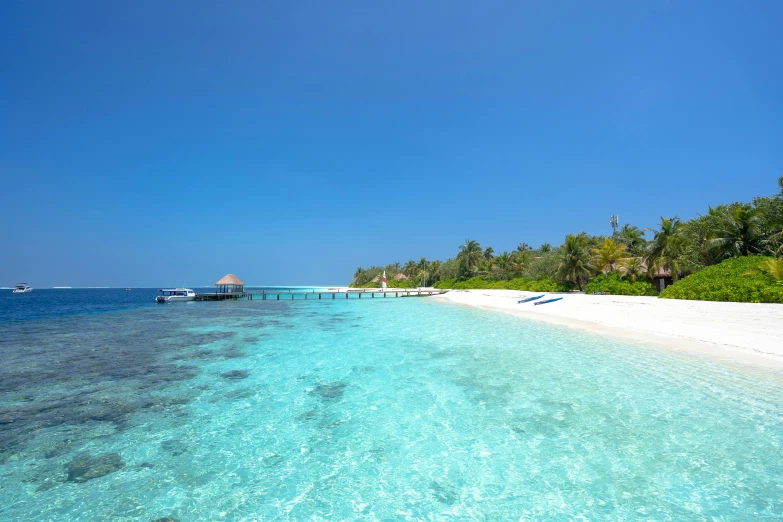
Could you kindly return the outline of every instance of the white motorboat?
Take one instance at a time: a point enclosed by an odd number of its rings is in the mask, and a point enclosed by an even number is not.
[[[173,289],[159,289],[160,295],[156,297],[156,302],[161,303],[183,302],[195,300],[196,296],[195,292],[191,289],[185,288],[177,288]]]
[[[17,283],[13,292],[14,293],[25,293],[32,292],[33,288],[28,285],[24,283]]]

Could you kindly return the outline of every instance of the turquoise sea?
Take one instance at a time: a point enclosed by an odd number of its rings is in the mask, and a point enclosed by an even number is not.
[[[783,518],[783,376],[777,372],[722,366],[711,361],[485,311],[422,299],[281,300],[155,305],[153,290],[37,290],[25,295],[0,294],[0,521],[143,521],[171,517],[181,521],[330,520],[742,520]]]

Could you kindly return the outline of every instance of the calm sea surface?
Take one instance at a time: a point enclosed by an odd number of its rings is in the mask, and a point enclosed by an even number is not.
[[[723,367],[708,361],[488,312],[420,299],[281,300],[155,305],[153,290],[38,290],[19,296],[3,290],[0,301],[0,521],[190,520],[514,520],[518,519],[651,520],[739,520],[783,518],[783,378],[779,373]]]

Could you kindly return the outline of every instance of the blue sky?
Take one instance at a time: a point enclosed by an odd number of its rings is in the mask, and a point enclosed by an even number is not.
[[[609,214],[641,227],[653,226],[661,215],[689,218],[715,204],[776,193],[776,178],[783,173],[783,4],[775,1],[737,2],[236,2],[229,10],[208,2],[62,2],[17,2],[0,4],[0,180],[2,184],[0,286],[25,281],[35,286],[203,284],[232,271],[252,284],[347,284],[356,266],[452,256],[466,237],[504,251],[520,243],[559,243],[568,232],[609,233]]]

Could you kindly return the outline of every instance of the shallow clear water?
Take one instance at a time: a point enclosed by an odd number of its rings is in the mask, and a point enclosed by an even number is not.
[[[308,301],[248,301],[155,305],[144,292],[111,300],[116,290],[60,291],[48,315],[39,311],[48,302],[44,291],[25,303],[0,295],[0,520],[153,520],[168,516],[184,520],[419,519],[505,520],[585,517],[590,520],[738,520],[783,517],[783,376],[772,372],[732,369],[699,359],[488,312],[420,299],[363,299]]]

